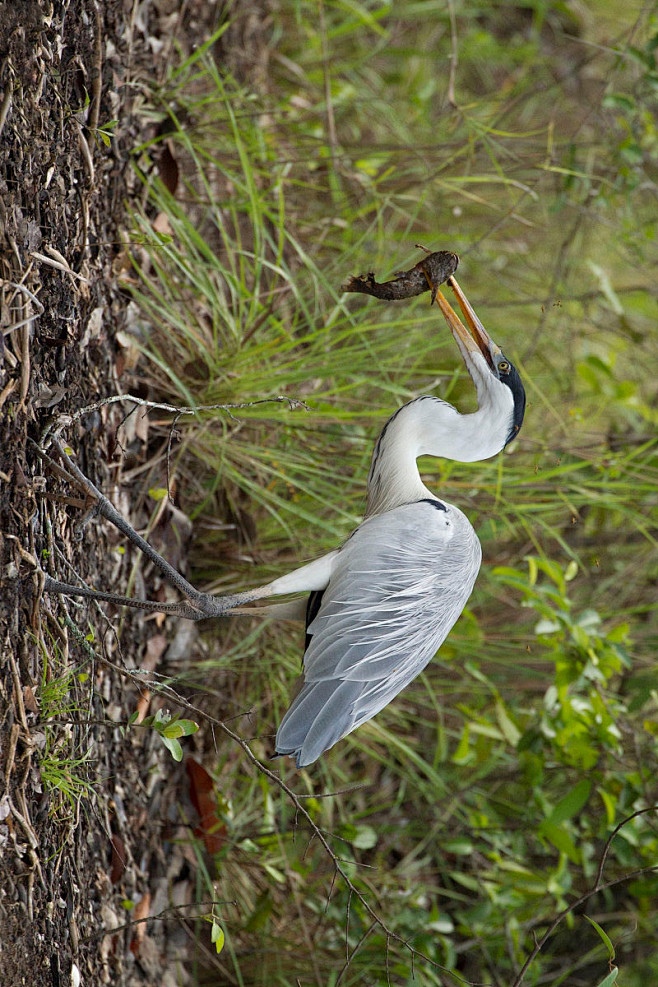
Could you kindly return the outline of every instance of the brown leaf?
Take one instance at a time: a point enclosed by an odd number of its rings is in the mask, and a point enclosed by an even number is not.
[[[125,870],[126,864],[126,851],[124,842],[119,835],[113,834],[111,838],[112,855],[110,871],[110,880],[114,885],[119,881]]]
[[[163,212],[157,213],[157,215],[152,225],[155,232],[173,237],[173,229],[171,226],[168,215]]]
[[[217,814],[217,801],[213,779],[204,767],[192,757],[187,757],[186,762],[186,768],[190,782],[189,794],[192,802],[199,816],[199,825],[194,831],[196,835],[203,839],[208,853],[213,855],[219,852],[224,845],[227,831],[226,826]]]
[[[147,671],[153,671],[157,666],[161,658],[169,643],[165,635],[158,634],[152,636],[147,642],[141,664],[141,668]]]
[[[29,685],[25,685],[23,689],[23,699],[26,710],[35,714],[39,712],[37,703],[32,689]]]
[[[148,432],[150,423],[148,409],[145,407],[140,407],[135,412],[133,416],[135,421],[135,436],[145,444],[148,442]]]
[[[136,723],[142,723],[147,714],[151,699],[151,692],[146,689],[141,689],[136,709],[137,715]]]
[[[130,949],[134,955],[138,954],[140,946],[146,934],[147,928],[147,922],[140,921],[148,917],[150,909],[151,896],[147,891],[136,905],[132,913],[133,922],[138,923],[134,927],[134,932],[132,940],[130,944]]]
[[[162,146],[161,152],[158,163],[158,167],[159,175],[164,185],[172,196],[174,196],[178,185],[179,175],[179,167],[173,152],[173,144],[171,140],[167,140]]]

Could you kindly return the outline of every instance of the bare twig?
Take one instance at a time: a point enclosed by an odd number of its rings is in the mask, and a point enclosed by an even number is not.
[[[658,812],[658,804],[634,812],[620,822],[609,836],[602,853],[594,885],[575,901],[558,913],[542,937],[535,942],[535,947],[526,959],[511,987],[520,987],[530,966],[552,934],[565,917],[597,893],[608,888],[621,884],[645,874],[658,871],[658,864],[638,869],[608,882],[602,883],[602,876],[605,864],[612,842],[621,829],[636,817],[651,812]]]
[[[345,963],[341,969],[335,982],[335,987],[338,987],[338,985],[347,971],[354,957],[358,951],[377,926],[375,922],[372,922],[363,933],[351,953],[348,955]]]
[[[87,123],[88,128],[92,131],[96,131],[98,127],[102,88],[103,39],[102,35],[102,19],[98,0],[94,4],[94,40],[93,63],[91,71],[91,98]]]
[[[290,410],[298,409],[309,410],[305,402],[299,399],[279,395],[274,397],[236,403],[229,403],[210,405],[201,405],[194,407],[181,407],[159,402],[155,402],[129,394],[121,394],[107,397],[98,402],[84,407],[71,415],[62,415],[48,425],[41,438],[42,445],[53,433],[57,434],[67,427],[92,413],[112,404],[127,402],[134,404],[135,408],[125,416],[124,421],[139,407],[173,413],[176,417],[175,421],[183,415],[196,415],[200,412],[213,411],[225,411],[232,419],[237,420],[230,412],[269,403],[287,403]]]
[[[310,830],[313,838],[317,839],[332,862],[335,874],[340,876],[351,898],[357,899],[372,921],[371,929],[378,926],[386,937],[387,949],[389,942],[395,942],[410,952],[413,961],[416,957],[431,965],[460,984],[467,984],[471,987],[478,987],[448,969],[414,947],[403,937],[390,928],[351,879],[341,861],[330,845],[328,835],[316,824],[303,804],[303,796],[298,796],[282,778],[259,760],[245,740],[227,726],[226,722],[215,717],[185,699],[171,685],[152,681],[148,687],[195,716],[213,726],[237,745],[241,749],[252,766],[285,794],[295,809],[296,817],[304,819]],[[118,673],[143,689],[145,683],[144,678],[133,671],[120,666],[104,656],[100,659]]]
[[[6,83],[5,89],[0,107],[0,134],[2,133],[11,104],[13,91],[13,79],[9,76]]]
[[[7,336],[16,330],[25,326],[36,320],[44,311],[44,307],[38,299],[24,284],[15,282],[4,282],[4,283],[28,296],[32,303],[36,306],[38,310],[36,314],[27,317],[18,322],[6,327],[2,328],[2,335]],[[12,299],[10,299],[7,305],[11,305]]]
[[[32,251],[31,256],[42,263],[66,274],[82,283],[87,284],[89,283],[88,279],[74,271],[68,264],[68,262],[57,251],[58,257],[50,257],[36,251]],[[54,252],[53,247],[50,252]]]
[[[211,899],[207,901],[190,902],[178,905],[171,905],[154,915],[149,915],[112,928],[102,927],[91,934],[81,939],[81,942],[86,943],[106,935],[114,935],[132,929],[141,924],[159,921],[164,922],[169,921],[173,918],[178,918],[194,920],[198,918],[203,918],[208,912],[198,911],[206,906],[211,909],[219,906],[230,905],[236,906],[237,902],[233,900],[226,900],[218,901]],[[186,914],[189,909],[197,910],[190,915]]]

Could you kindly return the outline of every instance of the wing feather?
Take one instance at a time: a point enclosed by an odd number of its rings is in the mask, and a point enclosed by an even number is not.
[[[299,766],[309,764],[349,732],[376,714],[428,664],[459,616],[470,595],[480,565],[481,551],[475,531],[460,510],[448,504],[445,511],[437,511],[425,500],[367,519],[340,550],[320,604],[307,629],[309,640],[304,659],[304,685],[281,723],[277,737],[277,753],[295,753]]]

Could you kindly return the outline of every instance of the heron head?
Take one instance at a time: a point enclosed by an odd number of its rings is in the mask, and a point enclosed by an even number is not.
[[[437,291],[436,300],[457,343],[467,368],[475,384],[480,405],[503,400],[511,409],[510,430],[505,444],[509,443],[518,433],[523,422],[526,400],[524,388],[517,370],[498,345],[492,340],[455,278],[451,276],[447,281],[454,293],[467,325],[463,324],[442,293]]]

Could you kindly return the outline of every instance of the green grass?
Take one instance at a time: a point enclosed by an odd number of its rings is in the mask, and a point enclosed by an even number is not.
[[[340,293],[345,276],[373,269],[382,277],[416,261],[415,241],[461,253],[460,280],[493,335],[521,370],[530,397],[526,422],[516,446],[494,461],[471,466],[423,461],[427,483],[468,512],[483,541],[485,564],[468,611],[426,672],[379,716],[300,775],[282,761],[275,767],[299,794],[343,793],[308,803],[350,876],[389,928],[430,959],[415,956],[375,926],[316,840],[310,842],[286,794],[247,768],[240,749],[222,746],[214,771],[230,835],[215,870],[199,871],[204,894],[238,903],[221,915],[227,938],[213,975],[228,983],[384,984],[458,982],[431,961],[468,981],[509,985],[555,914],[593,885],[603,847],[620,820],[658,801],[655,782],[655,512],[658,499],[655,393],[655,169],[658,147],[649,108],[656,86],[656,18],[610,4],[573,9],[555,2],[456,9],[455,42],[444,4],[323,3],[299,1],[274,11],[267,88],[237,83],[204,50],[178,66],[152,102],[152,117],[164,122],[182,177],[173,195],[153,175],[161,138],[135,152],[149,196],[134,221],[134,271],[127,280],[142,319],[140,368],[163,400],[198,408],[285,396],[308,407],[266,404],[179,420],[173,461],[180,504],[196,521],[195,575],[215,591],[257,583],[337,546],[362,516],[368,461],[378,430],[395,406],[427,390],[469,410],[473,392],[445,327],[425,299],[395,307]],[[230,721],[264,759],[299,670],[300,630],[243,620],[214,628],[209,660],[181,676],[215,695],[219,714]],[[651,980],[657,943],[650,917],[658,878],[649,874],[595,895],[587,910],[614,941],[625,987]],[[609,969],[605,944],[581,914],[568,916],[531,966],[523,983],[600,983]],[[656,862],[655,820],[649,813],[627,823],[608,849],[606,881]],[[455,109],[446,100],[449,56],[456,45]],[[169,426],[163,418],[152,432],[165,445]]]
[[[63,655],[61,642],[51,635],[45,636],[41,634],[39,642],[43,663],[43,677],[36,694],[43,737],[38,756],[40,776],[49,797],[49,813],[60,821],[76,819],[81,807],[95,793],[95,779],[90,769],[93,763],[93,744],[84,731],[76,731],[71,722],[84,722],[89,713],[90,700],[85,684],[89,676],[85,671],[68,667]]]

